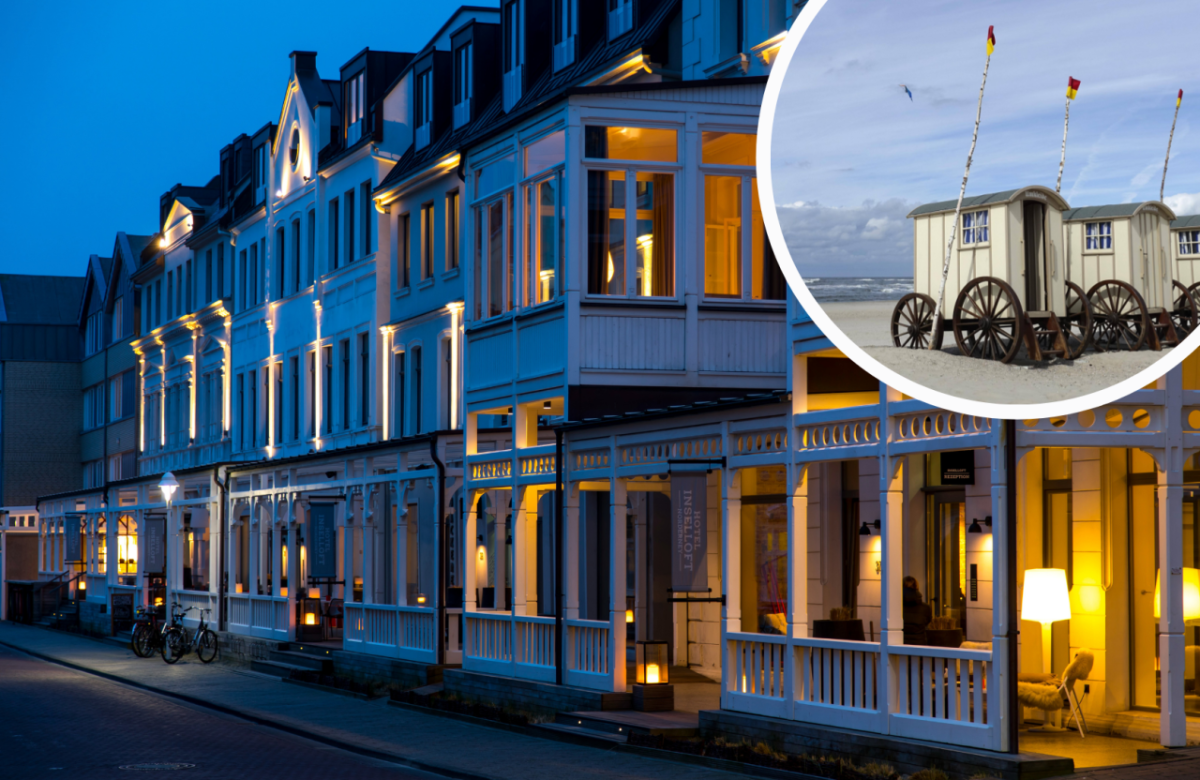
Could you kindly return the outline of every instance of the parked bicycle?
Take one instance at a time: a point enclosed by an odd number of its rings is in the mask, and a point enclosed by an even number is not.
[[[173,615],[172,622],[160,621],[160,616],[157,608],[141,606],[137,610],[136,617],[131,639],[131,648],[137,656],[144,658],[149,657],[161,650],[163,635],[170,626],[179,625],[179,617]]]
[[[203,663],[210,663],[216,659],[219,650],[217,634],[208,628],[208,619],[211,609],[200,609],[196,607],[190,607],[178,613],[179,623],[171,626],[164,631],[161,652],[164,661],[169,664],[174,664],[193,649]],[[192,610],[197,610],[200,614],[199,624],[194,632],[189,631],[182,623],[182,617]]]

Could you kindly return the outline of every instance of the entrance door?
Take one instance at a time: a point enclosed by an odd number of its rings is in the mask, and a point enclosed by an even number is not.
[[[965,540],[966,529],[965,492],[957,490],[937,493],[932,496],[931,510],[928,514],[926,567],[927,599],[934,616],[951,616],[965,630],[966,551]]]
[[[1045,280],[1045,206],[1039,201],[1023,201],[1025,292],[1025,311],[1041,311],[1046,309]]]

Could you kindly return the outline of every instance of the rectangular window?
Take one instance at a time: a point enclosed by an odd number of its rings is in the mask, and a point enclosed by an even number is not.
[[[194,295],[196,288],[194,277],[194,269],[192,260],[188,259],[185,264],[186,270],[186,294],[184,298],[184,307],[181,308],[180,314],[189,313],[195,309],[195,300]]]
[[[369,180],[360,184],[360,204],[361,218],[362,252],[364,256],[370,254],[373,249],[373,235],[372,224],[374,208],[370,195],[372,186]]]
[[[459,193],[457,189],[447,193],[445,206],[446,226],[446,271],[457,268],[459,263]]]
[[[237,308],[240,311],[245,309],[248,305],[247,290],[248,265],[247,254],[247,250],[244,249],[240,251],[239,274],[239,279],[237,284],[239,297],[237,299],[240,304]]]
[[[257,370],[252,369],[247,374],[247,380],[249,391],[249,436],[251,448],[257,448],[258,444],[258,386],[257,382],[258,374]]]
[[[308,211],[306,254],[307,261],[306,265],[305,282],[306,287],[313,285],[315,283],[316,255],[316,228],[317,228],[315,211]]]
[[[329,271],[335,270],[339,268],[339,201],[335,198],[329,202],[328,211],[329,247]]]
[[[443,347],[442,376],[443,398],[443,409],[440,415],[440,426],[447,430],[452,429],[452,410],[454,394],[452,385],[453,379],[452,362],[453,356],[452,343],[451,339],[444,339],[442,343]]]
[[[504,60],[504,73],[512,72],[520,63],[520,14],[519,3],[515,0],[504,7],[504,15],[505,35],[503,52]]]
[[[602,295],[625,295],[625,232],[626,200],[625,171],[588,171],[588,212],[587,216],[588,276],[588,293]]]
[[[494,161],[475,171],[475,188],[474,197],[477,199],[485,197],[513,184],[516,172],[515,155],[508,155]]]
[[[355,194],[353,190],[349,190],[343,195],[344,211],[345,235],[345,259],[347,265],[356,259],[355,246],[354,226],[355,208]]]
[[[478,318],[486,318],[502,314],[512,309],[512,280],[511,195],[508,195],[476,208],[476,240],[477,252],[476,299],[480,307],[477,311]],[[482,299],[477,295],[483,293]]]
[[[651,173],[637,172],[635,183],[635,248],[637,259],[635,286],[635,294],[641,296],[674,296],[674,175],[667,173]]]
[[[216,267],[216,298],[222,299],[226,297],[225,274],[225,259],[224,244],[220,242],[217,246]]]
[[[415,127],[421,128],[430,124],[432,120],[433,108],[433,78],[432,67],[417,75],[415,85]]]
[[[565,240],[563,235],[565,226],[561,172],[557,172],[525,187],[527,228],[526,245],[526,274],[528,281],[526,300],[527,305],[535,305],[555,299],[561,290],[562,281],[560,270]]]
[[[308,409],[309,413],[308,426],[308,430],[311,438],[317,436],[316,415],[316,410],[317,406],[316,401],[317,384],[316,367],[316,350],[308,352]]]
[[[362,71],[347,81],[344,106],[347,106],[347,128],[354,123],[362,119],[365,111],[365,96],[364,92],[365,78],[365,71]]]
[[[564,163],[566,158],[565,141],[565,131],[560,130],[543,137],[524,148],[523,172],[524,176],[530,176]]]
[[[457,49],[455,55],[455,71],[454,100],[455,106],[466,103],[473,97],[473,88],[471,74],[472,50],[472,43],[467,43]]]
[[[421,434],[422,428],[422,350],[420,346],[412,347],[412,422],[410,429],[413,435]]]
[[[169,270],[166,274],[166,288],[167,310],[166,317],[167,321],[174,319],[175,303],[175,297],[174,293],[175,283],[175,274],[173,270]]]
[[[251,308],[257,305],[258,301],[258,265],[259,243],[252,243],[250,249],[249,275],[247,292],[248,296],[246,302],[247,308]]]
[[[299,219],[292,221],[292,283],[291,288],[292,292],[298,292],[301,288],[301,271],[302,267],[301,254],[301,243],[300,239],[301,231],[301,224]]]
[[[322,350],[323,373],[322,382],[322,394],[323,398],[322,411],[322,431],[328,435],[333,429],[333,350],[332,346],[324,346]]]
[[[575,0],[556,0],[555,5],[554,36],[554,43],[558,44],[571,39],[576,33],[576,27]]]
[[[276,245],[275,249],[276,259],[276,277],[274,286],[275,298],[283,298],[286,294],[285,230],[282,226],[276,229]]]
[[[84,430],[90,430],[102,426],[105,422],[105,383],[100,383],[84,391],[84,415],[83,426]]]
[[[710,297],[741,298],[741,224],[742,178],[735,176],[705,176],[705,296]]]
[[[245,407],[244,376],[241,374],[237,374],[235,382],[236,392],[237,424],[239,449],[246,449],[247,445],[247,440],[245,422]]]
[[[1085,250],[1100,251],[1112,250],[1112,221],[1094,222],[1085,223]]]
[[[397,274],[398,286],[402,289],[410,287],[411,259],[410,215],[406,213],[398,216],[397,247]]]
[[[1195,230],[1191,231],[1181,231],[1179,234],[1179,253],[1181,256],[1186,255],[1200,255],[1200,230]]]
[[[206,304],[213,300],[213,283],[214,279],[213,270],[213,251],[210,247],[206,252],[205,270],[204,274],[205,280],[205,289],[204,300]]]
[[[301,438],[300,419],[300,410],[302,402],[300,379],[299,357],[293,355],[289,360],[291,391],[290,397],[291,403],[291,429],[292,439],[297,441]]]
[[[340,384],[341,406],[341,428],[344,432],[352,427],[350,416],[351,404],[351,365],[350,342],[347,338],[339,342],[339,349],[341,353],[341,380]]]
[[[123,296],[117,296],[114,300],[112,310],[110,317],[111,343],[117,343],[126,336],[125,317],[123,302]]]
[[[963,217],[963,245],[969,245],[987,243],[989,239],[988,210],[983,210],[972,212],[964,212]]]
[[[677,161],[677,131],[673,129],[626,127],[585,126],[585,157],[598,159],[667,162],[673,163]]]
[[[399,437],[404,437],[404,430],[406,406],[405,401],[407,391],[406,380],[406,352],[397,352],[394,357],[395,367],[395,380],[393,384],[394,404],[392,419],[393,435]]]
[[[369,334],[363,333],[358,336],[359,360],[359,424],[364,427],[370,424],[369,406],[370,392],[370,359]]]
[[[732,165],[754,167],[756,163],[756,135],[751,133],[739,133],[712,131],[703,131],[701,135],[702,147],[702,163],[706,165]]]
[[[273,367],[274,379],[274,396],[273,400],[274,410],[274,443],[277,447],[284,439],[284,395],[283,362],[276,362]]]
[[[434,204],[430,202],[422,205],[421,210],[420,250],[421,262],[421,280],[432,278],[434,271],[434,215]]]

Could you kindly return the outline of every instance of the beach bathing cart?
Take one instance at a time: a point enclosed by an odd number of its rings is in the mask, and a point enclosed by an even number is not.
[[[957,346],[964,355],[1009,363],[1024,348],[1029,359],[1078,358],[1090,345],[1099,350],[1154,348],[1175,344],[1196,325],[1196,301],[1184,286],[1175,282],[1165,249],[1172,213],[1160,203],[1126,207],[1100,207],[1103,217],[1088,216],[1089,209],[1073,209],[1051,188],[1036,186],[965,198],[945,287],[945,316],[935,323],[936,297],[941,282],[944,253],[954,221],[957,200],[920,205],[908,215],[914,222],[914,291],[899,300],[891,317],[891,334],[895,347],[940,350],[946,329],[952,329]],[[1092,245],[1106,245],[1106,250],[1087,251],[1090,229]],[[1151,252],[1152,236],[1160,236],[1159,249]],[[1109,209],[1130,211],[1129,215],[1108,214]],[[1097,262],[1102,255],[1112,262]]]

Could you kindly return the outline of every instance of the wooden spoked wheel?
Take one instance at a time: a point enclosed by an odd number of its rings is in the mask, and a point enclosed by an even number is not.
[[[918,349],[929,349],[931,340],[934,340],[933,349],[941,349],[944,328],[935,327],[934,318],[936,303],[932,297],[921,293],[909,293],[899,300],[893,312],[891,323],[891,333],[894,346],[899,348]]]
[[[1094,322],[1094,316],[1090,302],[1084,290],[1073,282],[1067,281],[1066,304],[1067,314],[1062,320],[1069,351],[1066,359],[1073,360],[1081,356],[1091,342]]]
[[[1002,280],[992,277],[980,277],[969,282],[960,293],[954,307],[953,326],[957,344],[963,355],[1009,363],[1020,349],[1024,315],[1018,298],[1011,286]]]
[[[1173,288],[1175,295],[1174,304],[1171,315],[1172,324],[1181,340],[1196,329],[1197,318],[1198,314],[1195,296],[1191,290],[1178,281],[1173,281]],[[1198,286],[1193,284],[1193,288]]]
[[[1098,351],[1108,351],[1124,349],[1135,352],[1145,345],[1150,325],[1147,308],[1140,294],[1128,283],[1115,280],[1105,280],[1094,285],[1088,293],[1094,316],[1092,343]]]

